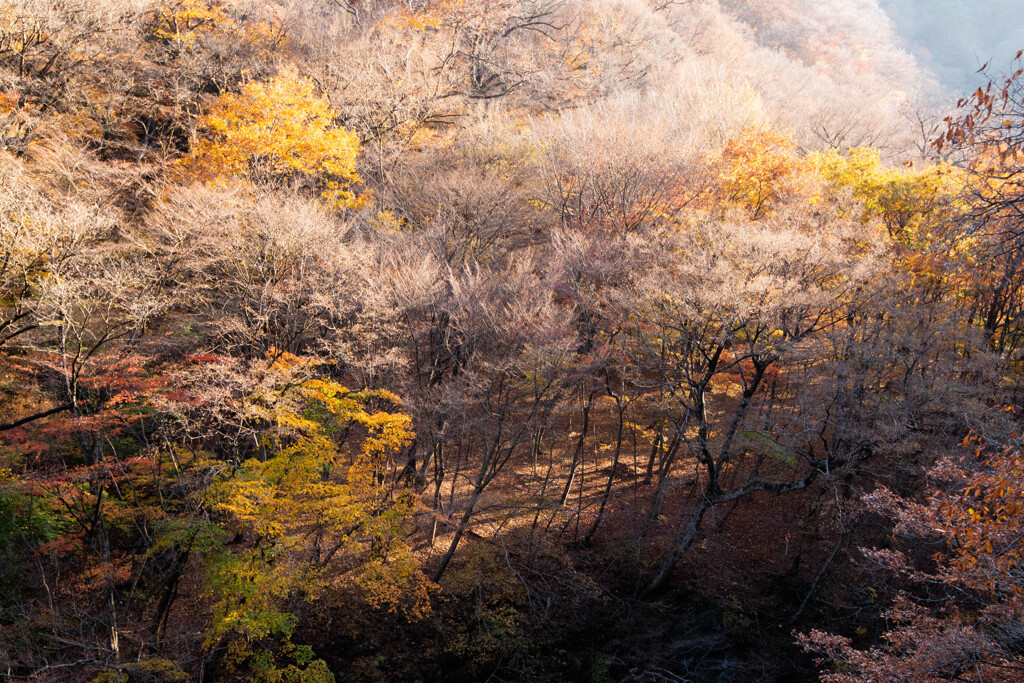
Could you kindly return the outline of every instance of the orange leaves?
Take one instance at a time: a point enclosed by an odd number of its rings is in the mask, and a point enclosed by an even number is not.
[[[906,536],[911,548],[920,548],[923,537],[944,541],[943,550],[930,556],[936,567],[918,571],[905,554],[890,550],[866,551],[868,555],[897,575],[932,586],[950,585],[939,610],[915,604],[908,595],[899,596],[886,617],[896,623],[884,637],[887,646],[864,651],[854,649],[848,640],[815,632],[799,639],[807,650],[825,653],[837,670],[822,679],[842,683],[871,680],[941,681],[953,679],[969,666],[978,681],[1018,681],[1021,661],[1018,649],[1007,647],[997,635],[1001,624],[1018,623],[1024,610],[1024,592],[1021,569],[1024,558],[1024,458],[1017,440],[996,448],[987,437],[972,432],[960,445],[974,453],[962,459],[944,458],[929,474],[942,487],[925,506],[883,490],[869,496],[877,509],[889,510],[895,520],[897,533]]]
[[[776,131],[753,128],[747,128],[729,142],[723,154],[723,169],[719,179],[722,193],[727,200],[740,205],[747,209],[754,220],[772,211],[776,205],[795,194],[805,181],[809,169],[799,156],[795,142],[785,135]]]
[[[149,29],[150,35],[158,39],[175,43],[184,47],[191,47],[200,33],[207,33],[219,30],[230,30],[235,28],[235,24],[221,2],[205,0],[174,0],[169,3],[161,6],[154,11]]]
[[[239,12],[232,2],[221,0],[171,0],[159,6],[151,13],[147,30],[149,36],[168,45],[177,52],[193,49],[205,37],[223,38],[243,41],[264,49],[271,49],[280,45],[284,38],[281,22],[274,20],[246,21],[246,12]]]
[[[939,152],[949,147],[979,146],[986,150],[998,147],[1001,142],[1009,142],[1013,151],[1021,151],[1024,141],[1021,136],[1024,131],[1024,124],[1021,120],[1020,98],[1024,69],[1017,68],[1001,78],[998,84],[993,79],[984,87],[979,87],[969,96],[959,100],[957,104],[962,113],[944,118],[947,127],[933,143]],[[1024,51],[1019,51],[1012,62],[1020,64]],[[986,73],[989,66],[987,62],[978,73]]]
[[[978,467],[965,471],[966,485],[960,495],[940,498],[937,509],[939,517],[954,543],[955,552],[952,561],[958,573],[958,578],[968,584],[992,588],[1014,586],[1019,590],[1014,571],[1024,560],[1024,549],[1019,541],[1024,534],[1024,456],[1018,448],[1007,446],[996,451],[980,445],[974,452]]]
[[[312,184],[333,208],[355,208],[366,201],[366,195],[358,198],[353,190],[360,182],[356,169],[359,141],[355,133],[333,126],[336,115],[325,99],[317,94],[312,80],[300,76],[295,67],[288,67],[278,76],[266,82],[252,82],[244,86],[239,94],[224,94],[199,123],[206,135],[194,142],[192,152],[179,163],[179,171],[202,182],[227,177],[243,177],[257,184],[278,185]]]
[[[510,4],[497,2],[467,2],[467,0],[427,0],[411,3],[398,0],[395,14],[385,20],[384,25],[396,28],[407,28],[422,31],[467,24],[479,24],[507,16],[512,11]]]
[[[997,597],[1020,593],[1022,589],[1018,568],[1024,563],[1024,459],[1018,440],[1011,438],[1011,442],[998,447],[982,436],[972,432],[959,445],[971,453],[961,460],[947,459],[942,461],[930,472],[933,478],[947,485],[933,495],[927,507],[921,506],[914,512],[915,506],[904,502],[897,506],[897,521],[906,529],[941,533],[947,548],[934,557],[940,568],[938,575],[944,581],[983,593],[992,593],[991,610],[1022,610],[1024,604]],[[992,410],[1007,411],[1002,406]]]
[[[965,195],[971,220],[1001,240],[1014,236],[1021,206],[1024,205],[1024,191],[1020,179],[1024,158],[1024,78],[1024,69],[1017,68],[1002,78],[998,85],[993,81],[958,103],[961,112],[945,119],[947,128],[934,143],[939,152],[947,148],[968,153],[964,164],[972,180]],[[1015,65],[1020,66],[1019,55]]]

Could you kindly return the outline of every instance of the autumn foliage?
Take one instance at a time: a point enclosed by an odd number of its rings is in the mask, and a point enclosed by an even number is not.
[[[805,172],[804,162],[798,157],[796,143],[786,136],[776,131],[747,128],[728,142],[723,153],[723,171],[720,178],[720,185],[726,198],[748,210],[752,219],[759,219],[798,191]]]
[[[181,171],[184,177],[201,181],[227,177],[241,177],[259,185],[281,184],[294,187],[312,183],[331,207],[354,208],[361,203],[354,192],[359,183],[356,160],[360,145],[356,134],[334,126],[335,115],[325,99],[315,92],[313,83],[292,68],[267,83],[252,82],[244,86],[239,94],[224,94],[198,122],[203,136],[195,142],[190,154],[181,160]]]
[[[1021,478],[1022,455],[1016,442],[991,446],[978,434],[966,438],[962,445],[974,452],[962,458],[942,460],[929,474],[932,482],[941,487],[925,504],[905,500],[884,489],[872,495],[872,504],[894,516],[897,532],[912,540],[930,539],[940,549],[933,558],[934,569],[919,568],[908,556],[898,551],[870,551],[872,557],[909,582],[908,593],[900,596],[887,616],[893,626],[885,635],[886,646],[866,652],[855,650],[848,639],[814,632],[803,640],[808,649],[826,653],[837,671],[823,678],[838,683],[866,680],[942,681],[967,668],[983,680],[1016,681],[1024,660],[1013,644],[1021,620],[1024,595],[1022,581],[1021,510],[1024,482]],[[939,609],[932,611],[915,599],[914,590],[930,583],[947,594]]]
[[[0,0],[0,679],[102,683],[406,681],[1019,680],[1021,671],[1023,498],[1020,403],[1024,364],[1024,233],[1020,219],[1021,71],[965,98],[940,130],[938,109],[904,95],[927,80],[912,58],[857,22],[884,15],[874,3],[836,3],[612,0],[130,0]]]

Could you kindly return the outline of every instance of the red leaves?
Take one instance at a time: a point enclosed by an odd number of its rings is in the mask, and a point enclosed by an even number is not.
[[[229,359],[217,355],[206,353],[200,354],[184,354],[185,358],[197,364],[216,363],[228,362]]]
[[[37,555],[51,555],[62,556],[82,551],[84,545],[79,535],[68,535],[59,537],[51,541],[46,542],[40,545],[37,550]]]

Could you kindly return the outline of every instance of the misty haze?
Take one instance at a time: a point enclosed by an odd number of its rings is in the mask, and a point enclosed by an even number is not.
[[[881,5],[890,16],[900,36],[907,42],[908,48],[925,68],[930,68],[949,89],[966,92],[972,90],[985,81],[974,72],[990,61],[993,70],[1006,70],[1014,54],[1024,45],[1024,4],[1018,0],[881,0]]]

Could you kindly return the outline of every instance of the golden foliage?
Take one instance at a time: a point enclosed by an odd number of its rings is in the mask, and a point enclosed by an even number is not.
[[[210,499],[216,508],[253,530],[259,540],[261,558],[274,557],[254,569],[252,556],[230,571],[252,572],[251,582],[263,583],[262,595],[285,597],[301,590],[310,600],[330,585],[358,585],[371,605],[401,612],[410,618],[419,618],[430,612],[427,585],[414,558],[401,540],[413,503],[412,498],[382,485],[392,454],[412,441],[413,433],[408,415],[376,409],[383,404],[399,405],[398,396],[383,390],[352,391],[332,381],[309,378],[310,362],[287,353],[277,354],[268,372],[268,382],[244,400],[243,417],[262,426],[261,457],[248,459],[211,489]],[[223,629],[252,631],[247,611],[227,594],[219,616]],[[329,571],[332,559],[341,553],[362,567],[348,578]],[[345,446],[354,433],[362,434],[358,442]]]
[[[907,246],[914,248],[923,248],[936,236],[928,231],[941,223],[947,212],[956,210],[955,197],[965,180],[961,171],[945,163],[932,164],[921,167],[894,168],[884,166],[878,151],[870,148],[856,148],[843,155],[835,151],[809,155],[808,160],[826,184],[826,192],[834,197],[836,190],[848,190],[863,206],[862,220],[880,219],[891,236]]]
[[[317,94],[312,80],[301,76],[296,68],[288,67],[278,76],[266,82],[250,82],[240,92],[224,94],[198,124],[205,135],[194,141],[192,152],[179,163],[181,174],[196,180],[207,181],[225,177],[243,177],[257,184],[282,184],[313,183],[330,206],[340,209],[358,207],[366,201],[367,196],[358,197],[353,189],[361,183],[355,167],[360,143],[355,133],[334,126],[335,114],[325,99]]]
[[[192,47],[200,34],[218,31],[233,31],[237,26],[223,4],[216,0],[175,0],[159,7],[153,12],[149,32],[155,38],[173,43],[181,47]]]
[[[736,137],[729,141],[723,154],[723,168],[719,180],[722,192],[727,200],[745,207],[752,218],[757,219],[769,213],[781,202],[794,195],[806,180],[808,167],[798,154],[795,142],[787,136],[774,130],[747,128]]]

